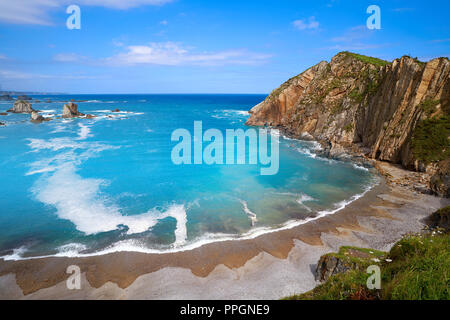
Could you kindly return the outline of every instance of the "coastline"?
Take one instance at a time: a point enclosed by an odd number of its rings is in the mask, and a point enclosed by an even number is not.
[[[389,173],[391,179],[383,180],[364,195],[337,212],[289,229],[263,234],[251,239],[213,242],[191,250],[164,254],[155,254],[132,252],[120,252],[96,256],[77,258],[51,257],[31,260],[5,261],[0,259],[0,298],[7,299],[204,299],[277,299],[290,294],[308,291],[316,285],[312,271],[320,256],[325,253],[338,250],[341,245],[353,245],[387,251],[403,234],[419,231],[423,226],[421,220],[432,212],[450,203],[448,199],[418,193],[400,184],[393,182],[394,178],[403,179],[402,175],[415,177],[416,173],[404,170],[394,165],[378,162],[376,166],[381,173]],[[82,290],[67,290],[65,282],[69,275],[65,272],[68,265],[79,265],[82,275]]]

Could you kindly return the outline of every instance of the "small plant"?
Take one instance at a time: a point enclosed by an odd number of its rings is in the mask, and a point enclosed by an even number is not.
[[[428,117],[430,116],[437,111],[436,106],[440,104],[440,101],[438,100],[434,100],[428,99],[424,101],[419,105],[420,107]]]
[[[350,92],[349,97],[354,101],[358,103],[362,102],[364,98],[364,96],[363,94],[359,92],[358,88],[355,88]]]
[[[351,123],[347,124],[344,128],[344,131],[347,133],[352,131],[354,127],[353,123]]]

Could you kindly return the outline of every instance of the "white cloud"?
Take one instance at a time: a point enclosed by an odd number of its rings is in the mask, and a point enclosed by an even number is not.
[[[161,23],[159,24],[164,25],[168,25],[168,21],[167,20],[163,20],[159,22]]]
[[[0,0],[0,21],[8,23],[21,24],[28,24],[51,25],[51,20],[48,14],[52,11],[59,10],[63,13],[65,13],[65,6],[73,4],[74,0]],[[77,0],[76,4],[82,8],[82,6],[98,6],[121,10],[147,5],[162,5],[173,0],[89,0]]]
[[[215,52],[192,52],[192,48],[184,47],[178,43],[169,42],[151,43],[148,45],[138,45],[126,47],[127,51],[103,60],[107,63],[113,65],[140,65],[144,64],[153,65],[203,65],[207,66],[218,65],[227,65],[231,64],[240,65],[252,65],[262,63],[271,57],[270,55],[253,53],[246,50],[231,50]]]
[[[312,16],[307,19],[300,20],[296,20],[292,23],[294,27],[300,30],[313,29],[317,29],[319,26],[319,22],[315,20],[315,18],[316,17]]]

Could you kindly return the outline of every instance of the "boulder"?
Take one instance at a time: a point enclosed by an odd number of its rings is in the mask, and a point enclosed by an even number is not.
[[[450,159],[446,159],[438,163],[438,168],[435,174],[431,177],[430,182],[430,188],[434,194],[438,195],[438,196],[450,198]]]
[[[65,118],[72,118],[82,116],[84,116],[84,114],[80,113],[77,108],[77,104],[76,104],[72,102],[67,103],[69,104],[64,104],[63,108],[63,112],[62,117]]]
[[[9,114],[5,112],[1,112],[0,115],[2,116],[6,116]]]
[[[35,123],[39,123],[45,121],[46,119],[35,111],[34,110],[31,114],[31,119],[30,121]]]
[[[450,232],[450,206],[447,206],[433,213],[428,217],[425,220],[428,226],[432,229],[438,228],[442,229],[446,232]]]
[[[5,126],[5,123],[0,122],[0,126]]]
[[[322,282],[327,280],[332,276],[336,274],[343,273],[354,268],[355,264],[350,263],[334,255],[323,255],[320,259],[317,265],[315,273],[315,280]]]
[[[8,112],[17,113],[30,113],[34,111],[32,107],[32,104],[26,101],[22,100],[16,100],[12,109],[8,110]]]
[[[112,110],[112,112],[120,112],[120,110],[119,109],[116,109]]]
[[[337,274],[344,273],[350,270],[362,270],[373,264],[381,261],[387,253],[371,249],[344,246],[340,248],[338,253],[330,253],[322,256],[317,265],[315,272],[315,277],[316,281],[327,281],[332,276]]]

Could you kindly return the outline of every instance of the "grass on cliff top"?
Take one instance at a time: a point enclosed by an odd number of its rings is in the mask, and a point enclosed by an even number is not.
[[[391,64],[390,62],[377,58],[363,55],[350,52],[346,51],[342,52],[339,54],[344,54],[352,57],[363,62],[372,64],[378,66],[383,66]]]
[[[408,235],[394,245],[384,260],[380,259],[381,279],[381,290],[367,290],[366,282],[369,276],[365,268],[353,269],[345,273],[334,275],[325,282],[309,292],[299,295],[295,295],[285,298],[289,300],[336,300],[359,299],[406,300],[450,300],[450,234],[434,234]]]
[[[361,265],[364,265],[368,263],[372,264],[372,259],[379,259],[385,256],[386,252],[376,250],[367,248],[362,248],[351,246],[342,246],[337,253],[330,253],[326,255],[334,256],[347,262],[354,263]]]

